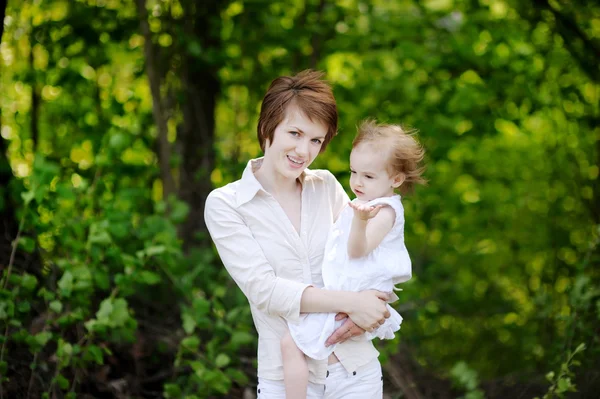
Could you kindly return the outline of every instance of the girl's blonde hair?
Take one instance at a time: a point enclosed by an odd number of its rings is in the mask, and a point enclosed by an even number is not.
[[[387,152],[388,156],[388,173],[392,176],[403,174],[405,178],[399,189],[403,194],[409,193],[413,191],[416,184],[426,184],[427,180],[422,177],[425,168],[422,164],[425,152],[423,148],[415,138],[417,130],[405,130],[402,126],[393,124],[379,124],[373,119],[367,119],[358,126],[358,132],[352,144],[352,149],[362,143],[366,143],[374,146],[383,153]]]

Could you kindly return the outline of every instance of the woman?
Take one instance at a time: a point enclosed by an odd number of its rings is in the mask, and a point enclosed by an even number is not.
[[[258,139],[265,157],[249,161],[241,179],[211,192],[205,205],[205,222],[225,267],[249,300],[252,314],[259,337],[258,348],[258,398],[285,398],[280,341],[287,330],[286,321],[296,321],[301,313],[343,313],[350,317],[332,336],[329,343],[341,343],[327,361],[309,360],[309,381],[308,398],[382,398],[381,367],[377,359],[378,353],[370,341],[355,341],[348,338],[374,329],[390,316],[386,306],[388,295],[377,291],[349,292],[323,290],[321,272],[324,248],[330,228],[349,199],[331,173],[325,170],[306,169],[336,134],[338,117],[337,106],[330,87],[322,78],[322,74],[312,71],[305,71],[295,76],[278,78],[273,81],[263,100],[258,126]]]

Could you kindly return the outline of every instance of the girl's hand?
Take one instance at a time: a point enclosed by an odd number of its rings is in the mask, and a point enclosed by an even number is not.
[[[360,205],[350,202],[349,205],[354,211],[354,216],[360,219],[360,220],[367,221],[371,219],[377,215],[383,206],[382,205],[378,205],[374,207],[365,205]]]
[[[356,299],[353,303],[353,309],[347,313],[348,315],[356,325],[366,331],[373,331],[378,327],[385,322],[385,319],[390,317],[390,313],[387,308],[387,302],[390,298],[390,294],[374,290],[368,290],[356,293]]]

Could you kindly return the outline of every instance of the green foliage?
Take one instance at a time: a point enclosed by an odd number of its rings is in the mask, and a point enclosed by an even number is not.
[[[466,395],[461,398],[463,399],[484,399],[485,397],[484,393],[479,388],[479,381],[476,370],[471,369],[465,362],[461,361],[454,365],[454,366],[450,371],[450,375],[457,386],[466,391]]]
[[[552,371],[547,374],[546,378],[551,384],[547,392],[542,399],[560,398],[564,398],[568,392],[577,392],[575,384],[572,380],[575,374],[572,370],[572,367],[582,365],[579,361],[574,359],[575,355],[584,351],[585,349],[585,344],[581,343],[574,351],[567,353],[567,359],[561,364],[559,373]]]
[[[598,355],[597,325],[600,321],[598,199],[600,123],[598,64],[588,62],[598,52],[585,50],[598,41],[599,6],[578,1],[557,3],[504,1],[321,1],[221,2],[219,30],[211,33],[222,43],[216,49],[187,31],[183,18],[195,1],[152,1],[148,1],[150,35],[159,48],[157,63],[168,108],[168,141],[173,145],[172,172],[181,173],[180,125],[186,88],[177,71],[199,65],[182,65],[185,55],[210,66],[219,80],[214,151],[217,166],[209,176],[216,187],[238,178],[248,158],[260,155],[255,132],[260,98],[273,77],[311,67],[324,70],[333,86],[340,110],[340,133],[312,166],[329,168],[347,187],[349,147],[358,121],[368,116],[416,127],[426,149],[428,185],[405,199],[407,245],[413,261],[413,279],[405,284],[398,307],[405,319],[399,338],[378,344],[384,361],[392,361],[400,343],[410,346],[418,363],[433,373],[448,377],[467,399],[484,397],[485,383],[513,373],[533,380],[550,369],[548,397],[560,397],[574,388],[577,374],[587,372]],[[123,365],[143,363],[147,370],[165,370],[160,389],[167,398],[219,396],[251,383],[256,339],[247,302],[220,265],[212,249],[202,239],[185,251],[178,231],[190,212],[202,206],[162,196],[157,138],[145,66],[144,43],[134,2],[80,0],[9,3],[0,53],[1,137],[15,179],[0,190],[0,212],[13,197],[21,204],[14,215],[20,223],[20,237],[11,243],[19,257],[3,269],[0,290],[0,370],[3,386],[19,375],[16,364],[27,364],[35,374],[28,388],[44,397],[76,394],[86,377],[106,366],[121,376],[129,372]],[[27,256],[39,256],[40,264],[32,270],[21,265]],[[586,343],[586,357],[574,359],[582,349],[571,350],[572,342]],[[575,22],[578,32],[565,31],[560,16]],[[23,351],[30,356],[18,363],[7,360]]]

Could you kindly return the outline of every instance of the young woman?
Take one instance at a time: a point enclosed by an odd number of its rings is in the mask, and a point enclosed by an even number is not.
[[[258,395],[260,399],[285,398],[280,341],[287,331],[287,322],[298,320],[301,313],[344,313],[350,318],[331,336],[329,344],[340,343],[326,361],[308,360],[309,382],[307,398],[382,398],[382,376],[377,351],[370,340],[348,340],[367,331],[373,331],[390,316],[386,303],[390,298],[388,294],[373,290],[358,292],[324,290],[321,269],[325,245],[329,231],[349,199],[341,186],[329,171],[306,169],[336,134],[338,117],[337,106],[330,87],[322,78],[322,74],[312,71],[305,71],[295,76],[279,77],[272,82],[263,100],[257,130],[258,138],[264,157],[249,161],[241,179],[211,192],[205,205],[205,221],[223,263],[232,277],[248,299],[258,336]]]

